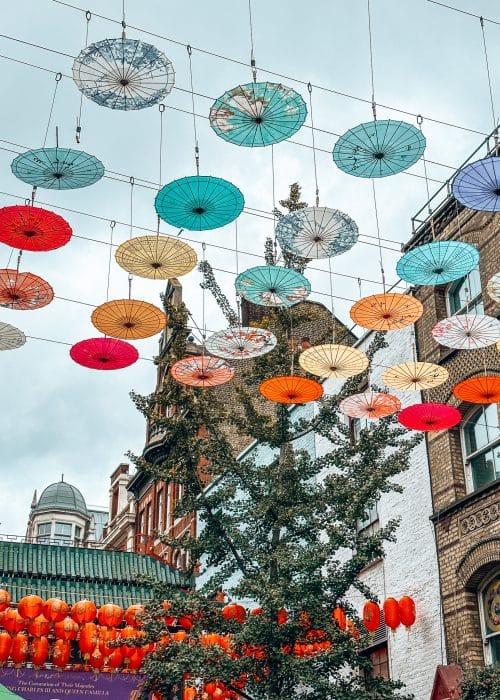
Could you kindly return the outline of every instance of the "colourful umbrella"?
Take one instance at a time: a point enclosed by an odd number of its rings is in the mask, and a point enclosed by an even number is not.
[[[106,337],[99,337],[84,340],[77,343],[70,348],[70,356],[77,363],[87,368],[99,370],[112,370],[121,369],[129,366],[136,362],[139,356],[138,352],[135,347],[126,342],[112,338]]]
[[[394,414],[401,408],[401,404],[398,398],[390,394],[377,392],[370,390],[361,393],[352,395],[341,401],[339,405],[339,410],[347,416],[358,418],[376,419]]]
[[[96,308],[92,314],[91,319],[94,326],[105,335],[128,340],[145,338],[156,334],[164,329],[166,322],[166,317],[164,312],[154,305],[144,301],[129,299],[107,301]]]
[[[306,299],[311,290],[310,282],[301,274],[293,269],[276,266],[256,266],[241,273],[236,278],[235,285],[237,293],[241,296],[254,304],[271,307],[278,306],[290,306]]]
[[[425,403],[423,404],[415,404],[403,409],[399,414],[398,419],[403,426],[413,430],[424,431],[437,431],[451,428],[458,424],[461,420],[461,413],[455,408],[446,404],[436,403]]]
[[[384,294],[377,294],[362,298],[351,307],[350,316],[356,324],[367,329],[387,331],[399,329],[416,322],[423,313],[423,307],[420,301],[411,296],[398,293],[386,293]]]
[[[137,40],[122,38],[100,40],[84,48],[76,58],[73,65],[73,78],[78,88],[84,95],[98,104],[112,109],[129,110],[142,109],[158,103],[172,90],[175,78],[173,66],[167,57],[153,45]]]
[[[259,387],[260,393],[266,398],[277,403],[294,404],[304,404],[316,400],[322,396],[323,392],[323,388],[321,384],[315,380],[293,375],[287,376],[279,376],[268,379],[262,382]]]
[[[47,305],[52,301],[54,294],[52,287],[43,279],[29,272],[23,272],[21,273],[14,269],[0,269],[0,306],[6,307],[16,310],[32,310],[40,308]]]
[[[13,206],[0,208],[0,241],[15,248],[37,252],[54,250],[65,245],[70,239],[72,235],[72,230],[68,223],[60,216],[48,210],[28,205],[24,206]]]
[[[409,251],[397,263],[396,270],[401,279],[415,285],[437,285],[444,284],[463,277],[478,265],[479,257],[479,251],[472,245],[460,241],[447,240],[443,241],[437,241],[422,245]]]
[[[448,379],[449,373],[445,368],[432,363],[414,361],[396,365],[384,371],[382,375],[382,379],[386,385],[402,391],[427,389],[436,387],[443,383]]]
[[[280,218],[276,227],[276,235],[282,249],[295,255],[306,258],[323,258],[335,256],[343,253],[350,249],[356,243],[359,233],[356,223],[347,215],[335,209],[324,207],[307,207],[284,216]]]
[[[471,209],[485,211],[500,211],[500,157],[494,156],[490,156],[474,162],[466,166],[457,173],[452,184],[452,193],[460,203]]]
[[[197,262],[197,255],[193,248],[183,241],[171,237],[159,236],[143,236],[130,239],[121,244],[116,251],[115,256],[116,262],[124,269],[134,275],[150,279],[167,279],[184,275],[190,272],[195,266]]]
[[[454,395],[460,400],[472,403],[488,404],[500,402],[500,375],[481,375],[464,380],[456,385],[453,390]]]
[[[307,114],[306,104],[300,95],[292,89],[276,83],[258,82],[238,86],[228,91],[215,101],[210,110],[209,117],[210,125],[218,136],[236,145],[250,147],[267,146],[289,138],[300,129],[304,122]]]
[[[457,315],[446,318],[436,324],[432,330],[432,334],[435,340],[441,345],[452,348],[468,350],[486,347],[495,343],[500,336],[500,321],[493,317],[480,314],[457,314]]]
[[[491,299],[500,304],[500,272],[493,275],[488,281],[487,285],[486,290]]]
[[[393,175],[405,170],[419,160],[425,150],[426,142],[425,138],[419,129],[405,122],[392,120],[377,120],[371,122],[363,123],[349,130],[337,140],[333,150],[333,158],[337,166],[346,173],[359,177],[375,178]]]
[[[219,331],[210,336],[206,342],[206,349],[213,355],[227,359],[235,360],[242,359],[249,359],[261,356],[273,350],[276,345],[277,341],[276,337],[269,331],[265,329],[249,327],[232,327],[225,330]]]
[[[357,349],[343,345],[337,344],[324,344],[311,347],[303,351],[299,357],[299,364],[306,371],[317,376],[327,378],[345,378],[353,376],[362,372],[368,367],[369,361],[365,353]]]
[[[171,367],[170,372],[171,376],[179,382],[189,386],[206,388],[219,386],[231,380],[234,376],[234,369],[222,359],[209,356],[203,356],[194,356],[186,357],[178,361]]]
[[[11,168],[14,175],[21,180],[33,186],[50,189],[65,190],[86,187],[95,183],[104,176],[104,166],[97,158],[82,151],[57,147],[55,148],[42,148],[28,151],[16,157],[11,164]]]
[[[11,325],[0,321],[0,351],[16,349],[24,345],[26,341],[26,337],[22,331]]]
[[[209,176],[200,176],[196,175],[182,178],[165,185],[158,193],[155,200],[155,208],[158,215],[170,225],[196,231],[215,229],[224,226],[238,217],[243,210],[244,202],[243,196],[239,189],[231,183],[223,179]]]

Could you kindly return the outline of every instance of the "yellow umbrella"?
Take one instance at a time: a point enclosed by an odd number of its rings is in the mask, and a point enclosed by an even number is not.
[[[115,338],[126,339],[139,339],[149,337],[158,333],[165,327],[166,319],[164,312],[154,305],[144,301],[129,299],[121,299],[106,302],[96,308],[92,314],[91,319],[94,326],[105,335]]]
[[[142,236],[127,240],[119,246],[115,254],[116,262],[128,272],[134,275],[150,279],[166,279],[187,274],[194,268],[197,262],[197,255],[193,248],[183,241],[167,236]]]
[[[345,378],[353,376],[362,372],[368,367],[369,361],[365,353],[357,349],[343,345],[337,344],[322,344],[324,345],[313,346],[303,351],[299,357],[299,363],[304,370],[319,377],[332,378]]]
[[[420,390],[432,388],[440,385],[448,379],[449,373],[445,368],[432,363],[412,361],[396,365],[384,371],[382,375],[382,379],[387,386],[405,391],[412,390]]]

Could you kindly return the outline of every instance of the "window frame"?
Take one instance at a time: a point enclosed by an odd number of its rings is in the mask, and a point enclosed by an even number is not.
[[[52,521],[45,521],[37,523],[36,532],[36,543],[41,544],[50,544],[52,536]],[[48,532],[44,533],[39,532],[42,526],[48,526]]]
[[[464,276],[450,283],[446,289],[446,303],[447,311],[450,316],[459,315],[468,312],[484,313],[484,309],[483,292],[481,284],[480,272],[478,266]],[[453,309],[452,296],[461,285],[468,282],[469,284],[469,292],[471,287],[470,281],[472,273],[477,273],[479,285],[479,291],[463,305],[455,310]],[[477,309],[480,305],[481,309]]]
[[[498,437],[484,446],[474,451],[469,453],[467,447],[466,428],[475,416],[480,412],[484,413],[489,406],[496,406],[496,404],[483,404],[481,405],[475,405],[473,409],[465,415],[460,428],[460,443],[464,468],[467,494],[472,494],[484,487],[491,484],[500,479],[499,476],[476,489],[474,486],[474,478],[473,473],[472,460],[500,446],[500,431]],[[499,410],[497,407],[497,418],[500,426],[500,419]],[[497,468],[495,464],[495,474]]]
[[[487,633],[487,627],[484,612],[483,594],[485,590],[494,579],[496,578],[500,579],[500,568],[495,568],[489,575],[484,578],[477,590],[477,600],[479,611],[479,615],[485,665],[491,666],[494,665],[500,665],[500,658],[495,664],[493,661],[492,648],[490,640],[495,637],[500,637],[500,630],[497,632]]]

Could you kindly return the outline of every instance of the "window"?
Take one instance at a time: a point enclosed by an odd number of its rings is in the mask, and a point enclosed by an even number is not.
[[[158,530],[163,530],[163,506],[164,492],[163,487],[157,494],[157,516],[156,520]]]
[[[359,443],[361,431],[369,426],[368,419],[353,418],[351,417],[348,422],[351,435],[352,443],[355,444]]]
[[[51,522],[47,522],[38,524],[37,529],[37,535],[36,542],[43,544],[49,544],[51,536],[51,529],[52,525]]]
[[[152,531],[152,514],[151,503],[148,503],[146,507],[146,511],[145,534],[150,534]]]
[[[138,523],[137,527],[138,531],[138,534],[144,534],[144,529],[143,531],[144,525],[144,510],[139,511],[138,519]]]
[[[63,522],[56,522],[54,531],[55,541],[56,544],[68,544],[71,542],[72,530],[72,524]]]
[[[368,509],[365,514],[365,518],[357,521],[357,527],[358,533],[368,536],[372,535],[380,529],[379,517],[378,513],[377,504]]]
[[[81,540],[81,535],[82,531],[81,527],[77,526],[75,526],[75,541],[77,541]]]
[[[372,667],[370,675],[373,678],[381,677],[388,680],[390,677],[389,670],[388,647],[386,642],[375,649],[369,652],[368,657],[371,661]]]
[[[480,614],[485,654],[485,661],[489,664],[496,664],[500,663],[500,611],[498,603],[500,596],[500,571],[497,571],[493,576],[489,578],[480,591],[478,596],[479,600]]]
[[[453,315],[467,312],[472,313],[484,313],[480,277],[477,267],[467,275],[459,280],[453,283],[449,289],[448,296],[448,302],[450,314]]]
[[[464,450],[466,459],[466,467],[472,490],[476,490],[500,477],[500,437],[498,411],[496,404],[490,404],[477,410],[464,425],[462,430]]]

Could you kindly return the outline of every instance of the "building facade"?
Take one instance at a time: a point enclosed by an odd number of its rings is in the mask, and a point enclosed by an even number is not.
[[[488,279],[500,269],[499,214],[468,210],[450,196],[417,228],[405,251],[432,240],[457,240],[473,244],[480,252],[479,266],[465,277],[447,285],[416,288],[414,293],[424,305],[423,315],[416,325],[418,359],[439,364],[449,371],[449,381],[425,393],[425,401],[448,403],[456,407],[462,414],[462,421],[454,429],[427,434],[427,443],[433,502],[432,520],[436,538],[440,572],[443,616],[448,660],[467,668],[500,662],[500,464],[500,437],[498,405],[461,402],[453,395],[453,387],[461,380],[487,373],[499,374],[500,356],[495,346],[472,350],[449,349],[436,343],[431,333],[434,324],[446,317],[467,312],[499,317],[500,307],[485,292]]]

